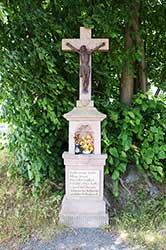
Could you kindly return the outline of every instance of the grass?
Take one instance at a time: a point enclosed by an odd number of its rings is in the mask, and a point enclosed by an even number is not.
[[[11,178],[8,174],[7,167],[11,162],[12,160],[7,150],[5,149],[0,150],[0,245],[5,245],[5,250],[18,250],[21,243],[29,237],[34,235],[35,237],[49,240],[51,235],[59,229],[57,225],[59,208],[62,196],[61,193],[51,191],[50,185],[43,186],[40,197],[37,199],[32,195],[31,188],[25,181],[25,180],[17,176]],[[130,245],[137,246],[139,250],[165,250],[166,242],[166,198],[163,193],[160,198],[152,199],[147,201],[144,199],[144,195],[139,195],[138,207],[135,212],[131,211],[130,207],[119,213],[114,216],[111,221],[111,226],[105,228],[105,230],[112,232],[113,231],[118,233],[122,239]]]
[[[133,246],[138,245],[140,250],[144,249],[149,250],[157,250],[157,249],[161,250],[165,250],[166,242],[166,226],[165,222],[160,225],[156,225],[145,218],[140,216],[138,220],[138,218],[131,217],[130,214],[126,214],[121,217],[117,219],[116,217],[116,230],[117,228],[121,238]]]
[[[142,200],[142,203],[140,203],[135,212],[130,211],[130,208],[126,209],[112,218],[111,226],[106,231],[117,231],[120,236],[120,238],[132,246],[137,246],[136,250],[137,249],[142,250],[166,250],[166,196],[162,193],[161,196],[157,198],[154,198],[150,200]]]
[[[0,244],[7,244],[8,242],[10,246],[12,241],[16,242],[17,238],[17,248],[18,250],[18,245],[32,235],[38,235],[38,237],[43,237],[47,238],[57,229],[58,215],[60,203],[62,196],[60,192],[54,192],[54,193],[50,191],[50,186],[48,185],[43,186],[40,197],[37,199],[32,195],[31,188],[25,181],[25,180],[17,176],[13,178],[13,177],[8,176],[7,168],[8,164],[10,164],[12,160],[8,153],[9,152],[5,149],[0,151]],[[13,246],[12,250],[16,249]]]

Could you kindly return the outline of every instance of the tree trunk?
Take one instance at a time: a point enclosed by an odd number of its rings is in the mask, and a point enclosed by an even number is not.
[[[146,67],[145,61],[145,57],[144,42],[140,34],[140,22],[139,18],[140,12],[140,0],[136,0],[138,1],[132,1],[132,2],[130,6],[130,12],[131,14],[125,30],[125,52],[127,56],[124,66],[121,78],[121,102],[126,104],[129,105],[131,104],[133,94],[138,92],[141,91],[145,93],[147,89],[146,84],[147,80],[146,78],[145,65]],[[134,58],[130,53],[131,49],[133,49],[133,48],[137,49],[135,59],[132,58]]]
[[[131,29],[128,24],[128,26],[125,30],[125,50],[128,55],[123,69],[121,80],[121,102],[126,104],[129,105],[131,104],[132,96],[133,95],[134,83],[133,73],[132,70],[133,64],[130,58],[129,54],[130,50],[133,46],[133,41],[131,35]]]

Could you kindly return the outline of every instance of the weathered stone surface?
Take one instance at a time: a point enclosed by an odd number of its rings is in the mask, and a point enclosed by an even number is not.
[[[108,214],[104,213],[96,213],[94,212],[90,214],[81,213],[83,214],[77,213],[76,212],[72,214],[64,214],[60,215],[60,223],[66,225],[76,228],[98,228],[104,225],[108,225]]]
[[[63,200],[59,218],[60,218],[60,223],[75,227],[98,227],[104,224],[108,224],[108,216],[105,207],[105,202],[103,198],[104,166],[107,155],[101,155],[101,121],[105,119],[106,115],[101,113],[94,107],[94,103],[91,100],[91,53],[97,50],[105,51],[108,50],[109,44],[109,39],[96,39],[91,38],[91,30],[81,27],[80,30],[80,39],[63,39],[62,44],[62,49],[64,50],[77,52],[80,57],[80,94],[79,99],[77,102],[77,107],[63,116],[69,121],[69,152],[65,152],[63,156],[65,167],[65,196]]]
[[[90,127],[93,134],[94,140],[94,154],[101,154],[101,121],[105,119],[106,117],[106,115],[99,112],[96,108],[92,107],[78,107],[76,108],[75,108],[70,112],[64,115],[65,119],[67,119],[69,122],[69,153],[75,154],[74,153],[74,146],[75,144],[74,139],[74,135],[77,130],[82,126],[88,126]]]
[[[87,179],[85,183],[85,184],[90,183],[90,182],[92,175],[88,176],[88,172],[92,172],[97,171],[98,178],[97,182],[94,186],[98,185],[99,194],[97,198],[99,199],[103,199],[103,192],[104,172],[104,166],[107,156],[106,154],[100,155],[91,154],[87,155],[79,154],[81,155],[76,155],[65,152],[63,155],[65,166],[66,179],[65,180],[65,191],[68,197],[72,198],[74,197],[78,199],[82,198],[80,197],[87,198],[96,198],[96,195],[77,195],[71,195],[69,191],[70,191],[70,171],[76,171],[74,172],[80,171],[87,172]]]
[[[104,166],[107,155],[97,155],[93,154],[87,155],[79,154],[81,155],[76,155],[65,152],[63,155],[66,171],[65,169],[66,177],[66,187],[65,196],[62,203],[62,208],[60,214],[60,224],[66,224],[73,227],[100,227],[101,225],[108,224],[108,216],[106,212],[106,206],[105,202],[103,198],[103,190]]]
[[[105,38],[92,38],[92,30],[84,27],[80,27],[80,38],[78,38],[62,39],[62,50],[67,51],[72,51],[72,49],[67,46],[66,47],[66,43],[70,43],[74,46],[78,48],[79,48],[83,45],[87,46],[89,49],[93,49],[97,46],[103,42],[105,42],[105,46],[104,46],[98,50],[105,51],[109,50],[109,39]]]
[[[94,49],[101,44],[103,43],[106,44],[97,50],[101,51],[105,51],[109,50],[109,39],[103,38],[92,38],[92,33],[91,29],[88,29],[84,27],[80,27],[80,38],[68,39],[63,39],[62,42],[62,50],[67,51],[74,51],[68,46],[67,45],[68,43],[75,47],[75,48],[80,49],[81,46],[86,46],[89,51]],[[80,85],[79,93],[80,98],[78,99],[87,101],[86,100],[90,101],[91,99],[91,75],[92,77],[91,68],[91,54],[88,56],[90,57],[89,62],[90,73],[89,80],[88,92],[84,94],[83,87],[82,79],[83,78],[79,77]],[[81,61],[80,59],[80,63],[81,65]]]

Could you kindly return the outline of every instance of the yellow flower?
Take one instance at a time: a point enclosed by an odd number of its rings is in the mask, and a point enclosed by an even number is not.
[[[87,135],[86,138],[87,139],[91,139],[92,138],[91,135]]]

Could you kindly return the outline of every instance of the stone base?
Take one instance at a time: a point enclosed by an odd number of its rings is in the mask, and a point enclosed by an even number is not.
[[[95,228],[99,227],[103,225],[108,225],[108,215],[105,210],[105,201],[103,200],[95,200],[83,199],[79,200],[75,199],[67,199],[65,196],[62,203],[62,208],[59,217],[60,224],[62,224],[77,228],[85,227],[86,228]]]
[[[105,161],[108,155],[104,154],[96,154],[82,155],[84,154],[77,155],[66,152],[64,152],[63,157],[65,165],[65,195],[62,203],[62,207],[59,215],[61,224],[65,224],[72,227],[99,227],[102,225],[108,224],[108,216],[106,212],[106,205],[103,196],[103,189],[104,169]]]

